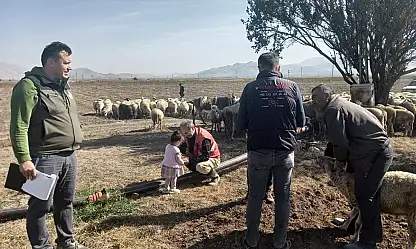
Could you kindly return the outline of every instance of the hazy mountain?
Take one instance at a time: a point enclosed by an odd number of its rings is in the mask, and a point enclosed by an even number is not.
[[[0,79],[4,80],[13,79],[19,79],[17,78],[23,77],[25,71],[27,71],[27,70],[19,66],[14,65],[6,63],[0,62]]]
[[[102,79],[132,79],[133,77],[142,78],[152,78],[156,77],[156,76],[149,74],[145,74],[123,73],[99,73],[87,68],[76,68],[78,69],[73,69],[70,73],[70,77],[75,80],[75,79],[80,80]]]
[[[146,74],[128,73],[99,73],[87,68],[78,68],[71,71],[70,75],[73,80],[113,79],[130,79],[134,77],[141,78],[199,78],[255,78],[258,73],[257,64],[256,62],[251,61],[246,63],[237,63],[220,67],[213,68],[192,74],[182,74],[178,73],[159,75]],[[333,65],[323,57],[315,57],[306,60],[300,63],[292,64],[285,64],[282,60],[281,70],[285,77],[331,77]],[[28,70],[18,66],[5,63],[0,63],[0,79],[17,79],[23,76],[23,73]],[[334,76],[340,76],[335,67],[334,69]]]
[[[299,76],[308,77],[330,77],[332,74],[332,64],[323,57],[315,57],[296,64],[281,64],[281,71],[285,77],[301,77]],[[258,73],[257,62],[250,61],[246,63],[234,63],[236,64],[205,70],[200,72],[194,75],[204,78],[214,78],[218,77],[223,78],[255,78]],[[340,76],[339,72],[334,67],[334,76]]]

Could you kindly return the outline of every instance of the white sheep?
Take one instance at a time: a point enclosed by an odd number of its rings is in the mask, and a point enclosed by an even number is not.
[[[175,99],[171,99],[169,100],[168,101],[168,106],[166,110],[166,113],[168,113],[174,117],[177,115],[178,108],[178,104]]]
[[[164,118],[164,114],[161,110],[157,108],[153,108],[150,115],[153,122],[153,129],[157,128],[156,127],[156,125],[158,125],[160,130],[162,129],[162,122]]]
[[[168,106],[168,102],[167,101],[163,99],[160,99],[156,101],[156,108],[160,109],[161,111],[165,113],[166,110]]]
[[[93,102],[93,106],[94,110],[97,115],[100,115],[102,110],[104,107],[104,100],[100,99],[97,100]]]
[[[178,113],[179,117],[185,117],[189,112],[189,104],[186,102],[184,101],[180,103],[178,107]]]
[[[409,238],[408,243],[408,249],[415,249],[416,235],[416,190],[416,174],[400,171],[388,171],[385,175],[381,188],[380,186],[381,212],[383,213],[395,215],[404,215],[407,217]],[[354,208],[350,213],[349,218],[343,225],[344,230],[348,226],[351,221],[359,211],[356,199],[354,193],[354,175],[347,172],[341,167],[337,167],[335,159],[330,157],[324,156],[322,162],[326,172],[332,182],[348,200],[349,202]],[[362,224],[360,215],[355,224],[355,232],[352,241],[354,242],[358,241]]]
[[[152,109],[153,109],[157,107],[156,102],[155,101],[151,101],[149,105],[151,110]]]
[[[143,99],[140,103],[140,109],[143,116],[144,117],[146,118],[149,117],[151,112],[150,103],[151,102],[150,99]]]
[[[104,106],[101,111],[101,113],[104,117],[108,117],[108,118],[112,116],[112,101],[110,99],[106,99],[104,102]]]
[[[390,136],[394,135],[394,126],[396,115],[396,110],[393,108],[389,106],[385,106],[380,104],[377,104],[375,107],[383,109],[386,113],[387,114],[387,118],[386,122],[388,135]]]

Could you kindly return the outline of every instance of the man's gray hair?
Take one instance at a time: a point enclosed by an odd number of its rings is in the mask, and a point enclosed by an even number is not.
[[[192,121],[191,120],[188,120],[184,121],[180,123],[180,127],[181,129],[184,128],[189,129],[189,130],[194,127],[194,125]]]
[[[320,84],[316,86],[312,89],[311,93],[312,92],[316,90],[319,90],[323,92],[324,93],[329,94],[327,95],[332,95],[332,91],[330,87],[326,85],[322,84]]]
[[[279,55],[275,53],[271,52],[267,52],[260,55],[258,59],[258,67],[260,71],[271,70],[273,70],[273,68],[279,65]]]

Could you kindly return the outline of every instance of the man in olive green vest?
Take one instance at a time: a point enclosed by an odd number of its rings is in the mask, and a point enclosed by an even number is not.
[[[53,214],[57,235],[56,243],[58,249],[86,249],[86,247],[80,244],[75,240],[72,230],[73,205],[77,168],[77,160],[75,152],[83,138],[75,101],[68,84],[69,73],[71,69],[72,51],[66,44],[59,42],[54,42],[45,47],[41,56],[42,67],[35,67],[18,82],[13,89],[11,100],[11,110],[10,135],[14,154],[20,165],[20,171],[28,179],[34,179],[38,171],[48,174],[54,174],[58,176],[56,185],[48,200],[44,201],[34,197],[29,197],[26,227],[28,237],[32,248],[52,249],[53,247],[49,239],[49,234],[45,222],[45,217],[53,201]]]

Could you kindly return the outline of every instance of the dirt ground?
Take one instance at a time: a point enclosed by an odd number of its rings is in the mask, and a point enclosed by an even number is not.
[[[223,175],[219,186],[211,187],[198,182],[177,186],[182,190],[179,195],[162,195],[154,194],[133,197],[133,210],[127,214],[114,212],[106,217],[84,221],[76,218],[74,228],[78,240],[91,248],[238,248],[238,242],[244,236],[246,206],[240,202],[247,190],[246,181],[246,166],[244,165],[235,170]],[[180,119],[166,118],[163,131],[152,131],[147,128],[151,125],[151,119],[120,121],[93,116],[92,101],[99,98],[109,98],[115,101],[127,98],[150,97],[165,98],[178,96],[178,81],[169,80],[159,81],[142,81],[135,82],[104,82],[72,83],[73,94],[77,101],[85,139],[81,149],[77,152],[79,161],[77,193],[90,193],[103,188],[119,188],[132,183],[159,178],[163,151],[172,130],[178,127]],[[340,248],[347,243],[350,236],[330,223],[334,217],[345,217],[349,209],[345,198],[335,188],[328,185],[328,180],[322,169],[313,164],[313,155],[307,152],[297,153],[292,186],[291,212],[288,237],[293,243],[294,249],[321,248]],[[15,161],[9,139],[9,103],[13,83],[0,83],[0,157],[2,161],[0,168],[0,182],[4,183],[9,163]],[[216,81],[212,80],[188,80],[183,82],[185,87],[185,97],[189,99],[204,95],[212,97],[235,93],[238,97],[247,81],[241,80]],[[388,215],[383,215],[384,232],[385,238],[379,248],[405,248],[407,237],[405,218]],[[25,219],[0,223],[0,248],[30,248],[25,231]],[[393,139],[396,156],[392,168],[415,172],[414,138],[404,138],[400,136]],[[259,248],[271,248],[274,222],[274,205],[264,204],[260,228],[262,233]],[[229,141],[223,133],[213,133],[222,151],[222,161],[245,153],[245,144],[242,140]],[[0,187],[0,208],[23,207],[27,202],[27,197]],[[297,80],[304,93],[309,93],[312,87],[322,82],[331,84],[336,92],[348,91],[348,86],[340,80],[333,82],[328,79],[304,79]],[[56,239],[52,216],[48,215],[47,223],[51,233],[51,240]],[[410,80],[401,80],[393,90],[398,90]]]

